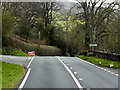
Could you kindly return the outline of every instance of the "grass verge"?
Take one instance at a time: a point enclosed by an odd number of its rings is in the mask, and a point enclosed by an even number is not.
[[[80,58],[90,62],[97,65],[105,67],[110,67],[111,68],[120,69],[120,62],[118,61],[113,61],[105,59],[98,58],[93,56],[89,56],[89,57],[83,55],[79,55],[81,56],[77,56]],[[113,66],[111,67],[110,66],[110,64],[113,64]],[[101,64],[99,63],[101,60]]]
[[[19,81],[20,81],[23,76],[23,75],[25,72],[24,68],[21,66],[15,64],[7,63],[2,61],[2,88],[15,88],[15,87]]]
[[[34,55],[29,55],[20,50],[16,49],[9,48],[5,48],[2,50],[2,54],[5,55],[18,56],[36,56]]]

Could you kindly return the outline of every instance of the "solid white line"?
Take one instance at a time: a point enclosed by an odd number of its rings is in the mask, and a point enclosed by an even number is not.
[[[29,67],[32,62],[34,58],[34,56],[29,63],[27,67],[28,69]]]
[[[95,65],[89,62],[89,64],[88,62],[81,59],[78,59],[82,61],[91,65],[94,65],[95,67],[105,71],[115,75],[118,76],[120,75],[118,74],[116,74],[108,70]]]
[[[31,59],[31,57],[27,58],[30,59]]]
[[[30,73],[31,69],[32,68],[28,68],[27,74],[26,75],[24,79],[19,87],[21,90],[25,84],[26,81]]]
[[[61,61],[59,57],[56,57],[64,66],[72,77],[74,81],[78,87],[79,88],[83,89],[82,88],[82,87],[77,79],[72,72],[67,66],[67,65],[64,64],[62,60]]]

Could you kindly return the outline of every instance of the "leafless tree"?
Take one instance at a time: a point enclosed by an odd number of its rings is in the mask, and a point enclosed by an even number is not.
[[[98,28],[102,26],[100,25],[106,22],[106,24],[109,20],[109,16],[110,18],[111,14],[115,12],[116,8],[116,7],[118,4],[118,2],[114,2],[116,1],[109,3],[105,4],[106,0],[77,0],[79,5],[80,5],[80,10],[82,9],[81,13],[82,13],[84,21],[85,21],[86,35],[86,41],[87,41],[86,43],[87,47],[89,43],[96,43],[97,37],[99,37],[99,38],[104,36],[105,35],[105,31],[104,30],[100,30],[98,33]]]

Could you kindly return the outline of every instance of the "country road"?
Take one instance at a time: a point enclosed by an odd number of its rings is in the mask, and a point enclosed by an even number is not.
[[[82,88],[87,88],[87,90],[117,90],[119,82],[118,84],[119,77],[118,73],[110,71],[109,69],[102,68],[78,58],[74,57],[65,57],[59,56],[61,57],[51,56],[33,57],[15,57],[7,58],[6,60],[5,56],[3,56],[2,60],[13,63],[18,64],[27,68],[28,68],[28,70],[25,76],[21,82],[20,83],[19,87],[22,88],[73,88],[77,90],[80,90],[77,88],[81,87]],[[9,55],[8,57],[10,57]],[[79,89],[81,90],[83,89]],[[107,88],[109,89],[106,89]]]

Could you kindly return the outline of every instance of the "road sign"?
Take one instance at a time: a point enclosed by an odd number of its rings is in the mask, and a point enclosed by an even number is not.
[[[89,46],[97,46],[97,44],[89,44]]]
[[[29,55],[35,55],[35,52],[33,50],[32,52],[28,52]]]

